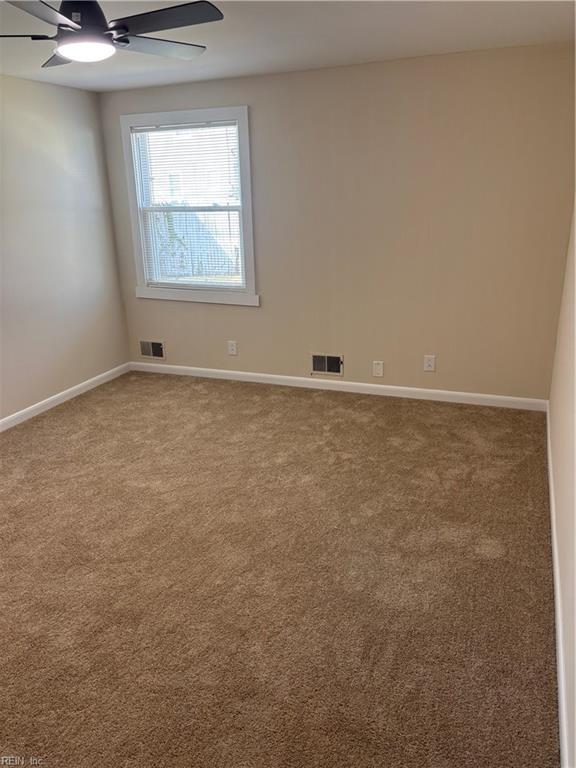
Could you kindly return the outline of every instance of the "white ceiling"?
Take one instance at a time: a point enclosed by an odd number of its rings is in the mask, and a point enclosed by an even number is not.
[[[156,36],[207,45],[208,51],[194,62],[181,62],[135,53],[119,52],[109,60],[94,64],[74,64],[43,70],[40,65],[52,54],[53,42],[3,39],[0,45],[0,72],[13,76],[100,91],[254,74],[290,71],[459,51],[562,41],[574,37],[574,6],[573,2],[535,1],[469,1],[425,2],[404,0],[397,2],[220,2],[213,0],[224,13],[224,21],[159,34]],[[51,27],[12,6],[0,1],[0,32],[14,34],[34,33],[51,34]],[[179,3],[173,0],[149,2],[116,0],[101,3],[108,20]]]

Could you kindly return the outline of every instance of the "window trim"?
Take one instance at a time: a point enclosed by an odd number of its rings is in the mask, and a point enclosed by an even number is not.
[[[133,245],[137,282],[135,294],[140,298],[254,306],[260,306],[260,297],[256,294],[254,256],[248,110],[248,106],[236,106],[122,115],[120,119],[127,183]],[[131,138],[131,128],[171,126],[226,121],[233,120],[238,123],[239,158],[242,212],[242,232],[245,284],[242,288],[228,287],[224,288],[188,286],[177,287],[170,284],[163,286],[151,286],[147,284],[144,267],[144,258]]]

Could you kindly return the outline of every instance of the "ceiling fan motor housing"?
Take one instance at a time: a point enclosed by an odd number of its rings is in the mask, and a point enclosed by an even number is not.
[[[60,5],[60,13],[80,25],[83,31],[92,32],[105,32],[108,28],[108,24],[103,12],[98,3],[93,0],[63,0]]]
[[[60,13],[81,26],[81,30],[77,31],[70,30],[62,25],[58,26],[57,39],[60,45],[81,39],[85,41],[102,39],[107,34],[106,39],[110,40],[108,29],[108,24],[103,12],[98,3],[93,0],[63,0],[60,5]]]

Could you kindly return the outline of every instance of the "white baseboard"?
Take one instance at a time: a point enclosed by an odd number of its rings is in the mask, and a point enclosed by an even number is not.
[[[129,362],[107,371],[0,420],[0,432],[10,428],[68,400],[132,370],[136,371],[233,380],[297,387],[396,397],[529,410],[546,411],[548,401],[539,399],[484,394],[356,382],[337,379],[329,379],[272,374],[143,362]]]
[[[539,399],[441,390],[355,382],[338,379],[329,379],[260,373],[220,369],[203,368],[159,363],[130,362],[130,369],[136,371],[234,380],[315,389],[331,390],[364,394],[428,400],[528,410],[547,411],[547,400]]]
[[[24,409],[8,416],[0,420],[0,432],[10,428],[83,393],[117,377],[129,371],[131,364],[125,363],[96,376]]]
[[[558,552],[558,544],[556,522],[556,512],[554,488],[553,463],[551,444],[550,423],[549,409],[547,409],[547,456],[552,552],[554,592],[556,651],[558,698],[559,729],[561,762],[561,768],[575,768],[569,764],[568,723],[568,712],[566,698],[566,678],[564,660],[562,596],[560,586],[560,574]]]

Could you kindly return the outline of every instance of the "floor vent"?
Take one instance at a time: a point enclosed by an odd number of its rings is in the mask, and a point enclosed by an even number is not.
[[[312,357],[312,373],[318,373],[336,375],[342,375],[343,367],[343,359],[341,356],[321,355],[314,354]]]
[[[140,341],[140,350],[141,356],[145,357],[160,358],[164,359],[165,357],[164,346],[163,342],[145,341]]]

